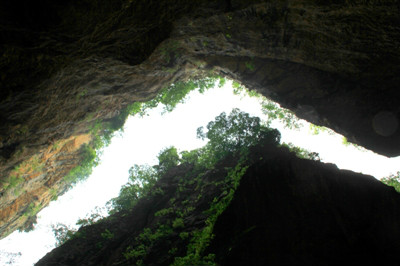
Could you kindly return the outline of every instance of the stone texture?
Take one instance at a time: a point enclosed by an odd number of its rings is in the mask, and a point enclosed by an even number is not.
[[[18,165],[30,162],[31,158],[39,158],[44,166],[39,175],[31,179],[27,173],[21,175],[24,181],[18,188],[31,193],[30,181],[43,187],[47,180],[60,180],[79,160],[79,149],[68,150],[50,160],[44,155],[55,143],[89,133],[92,126],[99,121],[108,122],[118,115],[122,108],[133,102],[150,99],[163,87],[174,81],[212,72],[234,79],[276,101],[313,123],[326,126],[346,136],[348,140],[387,156],[400,155],[399,105],[400,59],[400,24],[399,5],[397,1],[359,1],[352,3],[345,1],[200,1],[195,4],[191,1],[150,1],[146,0],[124,1],[95,0],[77,1],[11,1],[0,3],[0,88],[0,179],[4,184]],[[38,206],[37,196],[15,195],[1,187],[0,205],[2,210],[15,209],[0,219],[0,237],[23,225],[21,214],[31,202]],[[55,190],[64,191],[67,185],[61,182]]]
[[[218,218],[213,230],[214,237],[203,255],[211,253],[216,255],[215,262],[220,265],[397,265],[399,250],[400,196],[394,189],[383,184],[373,177],[342,170],[333,165],[300,159],[286,150],[270,146],[253,148],[251,155],[256,159],[245,172],[230,204]],[[163,189],[164,194],[142,199],[131,211],[116,214],[97,224],[82,228],[78,237],[53,250],[40,260],[36,265],[137,265],[134,258],[128,259],[123,255],[129,248],[134,249],[142,244],[146,246],[145,255],[141,257],[143,265],[170,265],[174,260],[174,256],[185,256],[190,239],[182,240],[179,233],[186,232],[190,233],[204,228],[209,203],[223,195],[219,187],[214,184],[224,179],[227,173],[227,167],[236,165],[235,159],[229,158],[214,169],[202,173],[201,180],[209,184],[202,194],[201,200],[195,201],[201,192],[193,188],[199,186],[198,173],[193,174],[193,169],[185,165],[172,170],[155,186]],[[183,218],[184,226],[175,228],[167,237],[155,237],[154,242],[135,242],[135,238],[147,227],[154,232],[159,224],[170,226],[175,218],[174,213],[183,212],[187,206],[193,207],[193,211]],[[154,214],[158,211],[167,208],[173,208],[172,214],[160,217]],[[113,233],[115,237],[106,240],[100,234],[107,229]],[[176,248],[175,255],[169,250]],[[189,185],[191,180],[195,180],[194,185]]]

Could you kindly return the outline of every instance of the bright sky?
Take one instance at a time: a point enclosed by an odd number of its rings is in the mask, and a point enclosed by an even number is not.
[[[9,265],[10,259],[5,256],[5,252],[14,253],[22,252],[21,256],[16,257],[12,265],[23,266],[33,265],[37,261],[54,248],[55,240],[50,226],[59,223],[74,226],[78,218],[83,218],[97,206],[104,206],[108,200],[118,195],[121,186],[127,182],[129,168],[134,164],[157,164],[157,155],[162,148],[175,145],[180,151],[193,149],[204,145],[203,141],[196,139],[196,129],[200,126],[205,126],[222,112],[230,113],[233,108],[238,108],[255,116],[264,117],[257,99],[247,97],[242,99],[232,93],[231,82],[227,81],[225,87],[212,89],[203,94],[192,92],[185,104],[178,105],[173,112],[160,115],[161,108],[151,110],[148,117],[131,117],[127,120],[123,134],[114,138],[109,146],[104,150],[100,165],[94,169],[93,173],[87,181],[79,184],[39,213],[38,223],[34,231],[27,233],[15,232],[8,237],[0,241],[0,266]],[[367,151],[363,152],[351,146],[347,147],[342,144],[342,136],[332,136],[323,132],[316,136],[309,134],[309,124],[305,121],[302,131],[292,131],[284,129],[279,123],[273,122],[272,126],[278,128],[282,135],[282,142],[291,142],[296,145],[319,153],[322,161],[335,163],[339,168],[352,170],[380,178],[400,170],[400,157],[390,159]]]

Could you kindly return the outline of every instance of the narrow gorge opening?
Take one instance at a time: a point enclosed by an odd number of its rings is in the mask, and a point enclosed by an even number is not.
[[[54,227],[58,224],[65,224],[71,229],[78,229],[76,223],[78,219],[98,218],[108,215],[104,205],[112,198],[117,197],[121,187],[128,181],[128,170],[135,164],[147,164],[151,166],[157,164],[157,154],[164,148],[174,146],[180,152],[201,147],[206,143],[196,137],[196,128],[203,126],[223,112],[229,114],[234,107],[253,116],[258,117],[272,128],[277,128],[282,134],[281,143],[292,143],[290,148],[298,147],[299,156],[307,157],[307,152],[302,149],[317,153],[320,160],[327,163],[335,163],[339,168],[352,170],[380,178],[395,174],[398,169],[400,158],[389,159],[348,143],[345,138],[328,129],[318,127],[296,117],[289,111],[279,108],[278,104],[270,101],[257,94],[248,91],[236,82],[217,78],[189,83],[190,89],[179,88],[171,94],[164,90],[156,99],[161,106],[151,101],[141,105],[135,104],[128,107],[129,111],[124,111],[115,119],[108,122],[110,127],[114,129],[123,126],[124,130],[116,133],[111,140],[112,131],[106,134],[98,148],[102,149],[98,164],[87,180],[69,180],[77,183],[73,188],[38,214],[39,218],[34,230],[28,233],[15,232],[1,241],[1,261],[18,265],[32,265],[55,246]],[[103,126],[95,123],[91,132],[96,132]],[[93,150],[88,154],[95,160]],[[72,170],[71,178],[77,178]],[[138,113],[134,116],[127,116],[132,113]],[[197,90],[199,84],[204,87]],[[84,175],[85,170],[78,174]],[[175,87],[182,86],[175,83]],[[103,148],[105,142],[108,146]]]

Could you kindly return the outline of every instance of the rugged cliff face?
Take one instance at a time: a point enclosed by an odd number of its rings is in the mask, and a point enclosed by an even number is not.
[[[158,182],[153,191],[163,191],[142,199],[131,211],[118,213],[94,225],[81,228],[74,238],[45,256],[35,265],[216,265],[295,265],[397,265],[399,249],[400,195],[391,188],[379,182],[375,178],[337,169],[335,165],[300,159],[285,149],[268,145],[252,149],[250,165],[238,164],[237,157],[226,158],[213,169],[198,173],[191,165],[185,164],[172,169]],[[241,180],[230,202],[227,196],[234,187],[229,182],[239,176]]]
[[[172,82],[194,76],[215,73],[232,78],[295,111],[297,115],[317,124],[327,126],[344,135],[351,141],[388,156],[400,155],[399,105],[400,35],[399,4],[395,1],[360,1],[353,3],[337,1],[201,1],[195,4],[191,1],[110,1],[106,0],[58,1],[41,0],[0,3],[1,32],[0,85],[0,174],[2,182],[0,204],[0,237],[18,228],[24,228],[26,221],[68,186],[61,178],[79,163],[82,152],[82,145],[89,142],[97,132],[91,131],[96,123],[111,123],[129,103],[151,99],[159,90]],[[28,211],[31,215],[21,215]]]

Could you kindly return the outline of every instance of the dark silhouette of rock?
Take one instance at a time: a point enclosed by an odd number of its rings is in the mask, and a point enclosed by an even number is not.
[[[218,217],[212,229],[213,237],[207,249],[200,255],[215,254],[216,265],[397,265],[399,250],[400,196],[392,187],[388,187],[372,177],[338,169],[335,165],[300,159],[285,149],[269,146],[253,148],[251,155],[254,159],[243,176],[230,204]],[[209,206],[224,195],[225,190],[216,184],[226,178],[229,167],[234,167],[238,159],[230,157],[217,165],[215,169],[204,172],[200,175],[187,165],[179,166],[169,171],[155,187],[163,189],[164,194],[144,198],[130,211],[118,213],[97,224],[80,229],[78,236],[46,255],[35,265],[139,265],[139,258],[143,265],[171,265],[176,257],[187,256],[193,232],[201,232],[207,225],[206,221],[210,213]],[[143,250],[140,254],[126,258],[126,253],[131,250]],[[114,238],[106,239],[100,235],[107,230],[111,231]],[[163,226],[169,227],[170,233],[161,234],[159,229]],[[174,226],[174,222],[177,217],[182,217],[182,226]],[[161,210],[168,214],[162,216],[155,214]],[[199,189],[199,180],[203,181],[204,189]],[[178,216],[189,208],[192,210],[185,215]],[[182,238],[182,232],[187,233],[190,237]],[[145,230],[151,233],[143,237]]]

